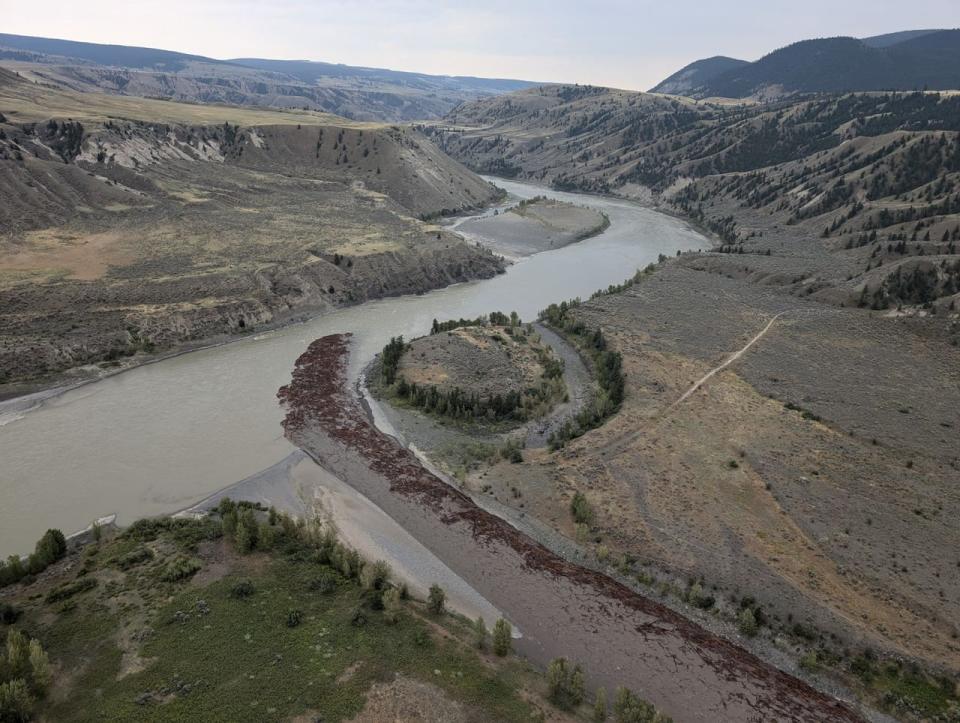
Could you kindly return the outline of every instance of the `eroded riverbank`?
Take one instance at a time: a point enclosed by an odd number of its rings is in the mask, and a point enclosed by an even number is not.
[[[318,338],[298,360],[291,384],[283,387],[278,395],[286,407],[285,431],[288,438],[310,454],[320,465],[361,492],[492,603],[503,610],[523,634],[519,649],[540,665],[562,654],[583,663],[593,684],[609,686],[628,685],[676,719],[688,721],[743,720],[852,721],[861,719],[841,704],[692,623],[667,608],[633,592],[609,578],[563,560],[501,520],[477,507],[470,499],[427,471],[409,451],[371,425],[349,382],[351,345],[347,334]]]

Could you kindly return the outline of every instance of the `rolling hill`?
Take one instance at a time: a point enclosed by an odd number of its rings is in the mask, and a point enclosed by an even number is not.
[[[28,79],[75,91],[162,98],[176,101],[319,110],[356,120],[396,122],[440,117],[460,103],[528,87],[532,83],[516,80],[445,76],[299,60],[278,60],[249,58],[225,60],[158,49],[0,34],[0,64]]]
[[[777,50],[752,63],[736,64],[719,72],[713,72],[718,66],[715,59],[693,63],[661,83],[653,90],[699,98],[718,97],[769,100],[800,93],[900,90],[952,90],[960,88],[960,30],[925,30],[896,33],[864,39],[839,37],[804,40]]]

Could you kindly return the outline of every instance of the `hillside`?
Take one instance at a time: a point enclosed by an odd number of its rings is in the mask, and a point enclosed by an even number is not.
[[[667,78],[649,91],[653,93],[661,93],[675,95],[690,95],[698,89],[706,85],[717,76],[730,70],[737,69],[749,64],[750,62],[723,56],[715,56],[710,58],[699,60],[689,64]]]
[[[227,499],[212,513],[196,519],[143,519],[124,530],[101,527],[85,536],[84,544],[51,546],[52,565],[21,583],[10,583],[11,570],[0,562],[0,711],[6,720],[90,721],[96,719],[152,721],[354,721],[417,720],[432,723],[471,723],[475,721],[587,721],[582,682],[572,703],[558,696],[545,677],[512,652],[508,634],[492,635],[496,620],[489,620],[482,629],[443,605],[412,598],[405,583],[382,561],[366,560],[338,539],[334,524],[311,519],[302,525],[275,510]]]
[[[562,189],[578,189],[646,198],[653,196],[709,228],[733,251],[768,250],[805,259],[806,275],[818,280],[793,286],[794,293],[811,294],[831,303],[891,308],[901,305],[949,305],[960,288],[957,248],[960,225],[960,96],[929,93],[846,95],[743,108],[734,108],[607,89],[549,86],[465,106],[450,115],[447,124],[427,128],[442,148],[477,171],[538,180]],[[766,274],[784,284],[789,276],[771,271]]]
[[[443,76],[297,60],[244,59],[222,60],[165,50],[0,34],[0,65],[21,73],[24,77],[73,91],[111,93],[120,95],[162,98],[184,102],[221,103],[249,106],[319,110],[358,120],[387,121],[417,120],[440,117],[461,102],[519,89],[531,85],[525,81]]]
[[[663,82],[653,90],[702,98],[719,97],[771,100],[799,93],[902,90],[960,90],[960,30],[937,30],[933,31],[909,31],[864,39],[841,37],[805,40],[777,50],[752,63],[737,64],[720,72],[714,72],[716,58],[694,63]],[[705,72],[699,66],[706,62],[711,72]]]
[[[7,383],[96,362],[114,365],[129,356],[252,329],[374,297],[422,291],[458,281],[494,275],[503,269],[498,258],[423,220],[490,202],[498,193],[414,131],[393,126],[358,123],[307,111],[289,113],[56,91],[6,75],[0,98],[0,188],[6,201],[0,208],[0,364]]]
[[[818,670],[825,668],[877,685],[856,657],[865,648],[939,672],[958,669],[956,575],[945,572],[938,551],[957,547],[956,529],[947,522],[960,503],[956,493],[956,371],[960,362],[960,96],[935,93],[843,94],[737,107],[600,88],[548,86],[463,106],[427,130],[442,148],[474,169],[542,182],[559,189],[615,194],[651,203],[686,218],[714,236],[715,248],[679,255],[622,287],[555,315],[567,328],[600,328],[622,358],[627,382],[624,406],[609,422],[556,452],[525,451],[523,464],[481,468],[468,485],[491,489],[501,503],[524,502],[524,511],[567,535],[599,541],[597,549],[642,581],[687,603],[709,589],[710,619],[726,615],[735,623],[745,605],[759,605],[772,642]],[[909,719],[929,719],[915,699],[891,693],[881,707]],[[575,493],[585,496],[593,510],[588,533],[578,529],[568,510]]]

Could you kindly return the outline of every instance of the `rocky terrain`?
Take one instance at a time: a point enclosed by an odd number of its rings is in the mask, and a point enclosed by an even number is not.
[[[523,256],[564,246],[584,239],[599,233],[609,225],[609,221],[604,214],[593,209],[555,200],[541,198],[518,204],[505,212],[466,221],[458,225],[457,230],[471,238],[510,256]]]
[[[131,355],[237,333],[370,298],[421,291],[500,272],[501,259],[424,220],[483,205],[498,197],[498,191],[453,161],[415,131],[394,126],[356,123],[306,110],[288,113],[61,92],[0,72],[0,185],[5,201],[0,218],[0,383],[29,379],[96,362],[114,363]]]
[[[220,103],[246,106],[325,111],[349,119],[392,122],[438,118],[460,103],[527,87],[530,83],[514,80],[441,76],[320,62],[248,58],[224,60],[158,49],[89,43],[16,35],[0,34],[0,66],[15,72],[32,81],[65,90],[157,98],[194,103]]]

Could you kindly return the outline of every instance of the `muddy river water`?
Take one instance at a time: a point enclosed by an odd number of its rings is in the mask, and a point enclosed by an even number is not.
[[[146,365],[51,397],[24,411],[22,403],[0,405],[0,555],[27,551],[48,526],[70,531],[81,529],[97,518],[114,512],[122,525],[139,517],[172,512],[192,505],[227,486],[277,465],[294,451],[279,425],[284,416],[275,396],[279,387],[289,381],[294,362],[314,338],[338,332],[353,332],[357,348],[355,366],[372,357],[392,335],[415,336],[427,332],[433,319],[470,317],[496,310],[515,310],[527,320],[551,302],[589,294],[612,283],[618,283],[660,255],[709,246],[708,241],[681,221],[627,201],[550,191],[541,187],[496,179],[511,195],[511,202],[541,194],[597,208],[610,216],[610,228],[589,240],[522,259],[494,279],[461,284],[422,295],[385,299],[345,309],[300,324]]]

